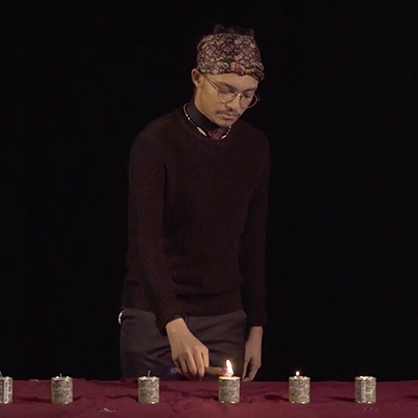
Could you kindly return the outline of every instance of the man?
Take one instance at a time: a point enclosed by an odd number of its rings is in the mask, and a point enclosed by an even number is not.
[[[257,88],[264,75],[259,51],[252,32],[237,28],[226,29],[217,24],[213,34],[204,37],[198,45],[197,66],[191,73],[195,88],[194,99],[179,109],[153,122],[138,136],[131,149],[130,162],[129,223],[130,240],[127,261],[129,270],[124,282],[121,319],[121,363],[123,377],[133,377],[150,373],[166,378],[174,365],[189,379],[202,379],[208,366],[223,367],[229,358],[237,375],[242,376],[244,381],[253,380],[261,364],[262,327],[266,319],[264,300],[265,229],[270,162],[268,141],[262,133],[240,119],[243,113],[258,102]]]

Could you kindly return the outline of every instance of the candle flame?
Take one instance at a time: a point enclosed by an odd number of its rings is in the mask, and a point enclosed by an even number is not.
[[[234,371],[232,367],[231,363],[229,359],[227,359],[226,362],[226,368],[227,370],[225,376],[230,377],[232,377],[234,375]]]
[[[298,377],[300,376],[300,371],[296,371],[295,375]]]

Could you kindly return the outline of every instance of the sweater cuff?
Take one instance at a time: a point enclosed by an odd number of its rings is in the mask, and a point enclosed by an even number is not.
[[[247,328],[250,328],[256,326],[263,326],[266,324],[268,317],[266,313],[264,312],[254,316],[248,315],[247,320]]]
[[[166,325],[170,322],[176,319],[181,318],[185,319],[185,316],[182,314],[172,314],[174,315],[164,318],[166,319],[161,318],[161,317],[157,319],[157,326],[160,332],[163,336],[167,336]]]

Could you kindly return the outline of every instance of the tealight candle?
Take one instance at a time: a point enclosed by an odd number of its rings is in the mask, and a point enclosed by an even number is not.
[[[305,376],[301,376],[298,370],[295,375],[296,376],[289,377],[289,402],[294,403],[305,404],[310,402],[310,378]]]
[[[371,404],[376,402],[376,378],[371,376],[359,376],[355,378],[355,402],[360,403]]]
[[[0,371],[0,404],[8,404],[12,402],[13,386],[13,380],[11,377],[5,376],[3,377],[2,373]]]
[[[226,362],[226,374],[219,377],[218,400],[222,403],[233,403],[231,404],[239,403],[240,399],[240,380],[241,380],[239,376],[233,376],[234,372],[231,364],[228,359]]]
[[[54,404],[68,404],[73,402],[73,383],[72,378],[68,376],[63,377],[61,373],[60,376],[58,376],[51,378],[51,402]]]
[[[154,404],[159,403],[159,378],[154,376],[150,376],[150,370],[147,376],[138,377],[138,402],[141,403]]]

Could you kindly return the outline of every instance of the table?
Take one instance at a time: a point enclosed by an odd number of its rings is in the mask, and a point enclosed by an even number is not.
[[[183,381],[161,381],[160,403],[155,405],[146,405],[137,403],[137,381],[133,379],[123,379],[119,381],[90,381],[83,379],[74,379],[74,402],[67,405],[55,405],[50,403],[50,381],[46,380],[14,381],[13,403],[6,405],[0,405],[0,418],[68,418],[72,417],[83,418],[114,418],[125,417],[158,418],[162,417],[201,418],[231,417],[250,418],[354,418],[358,417],[377,418],[418,418],[418,381],[377,382],[377,403],[372,405],[356,404],[354,400],[354,382],[339,382],[335,381],[311,383],[311,403],[306,405],[290,404],[288,400],[288,382],[253,382],[241,384],[241,402],[235,405],[218,403],[216,399],[218,386],[216,381],[191,382]]]

